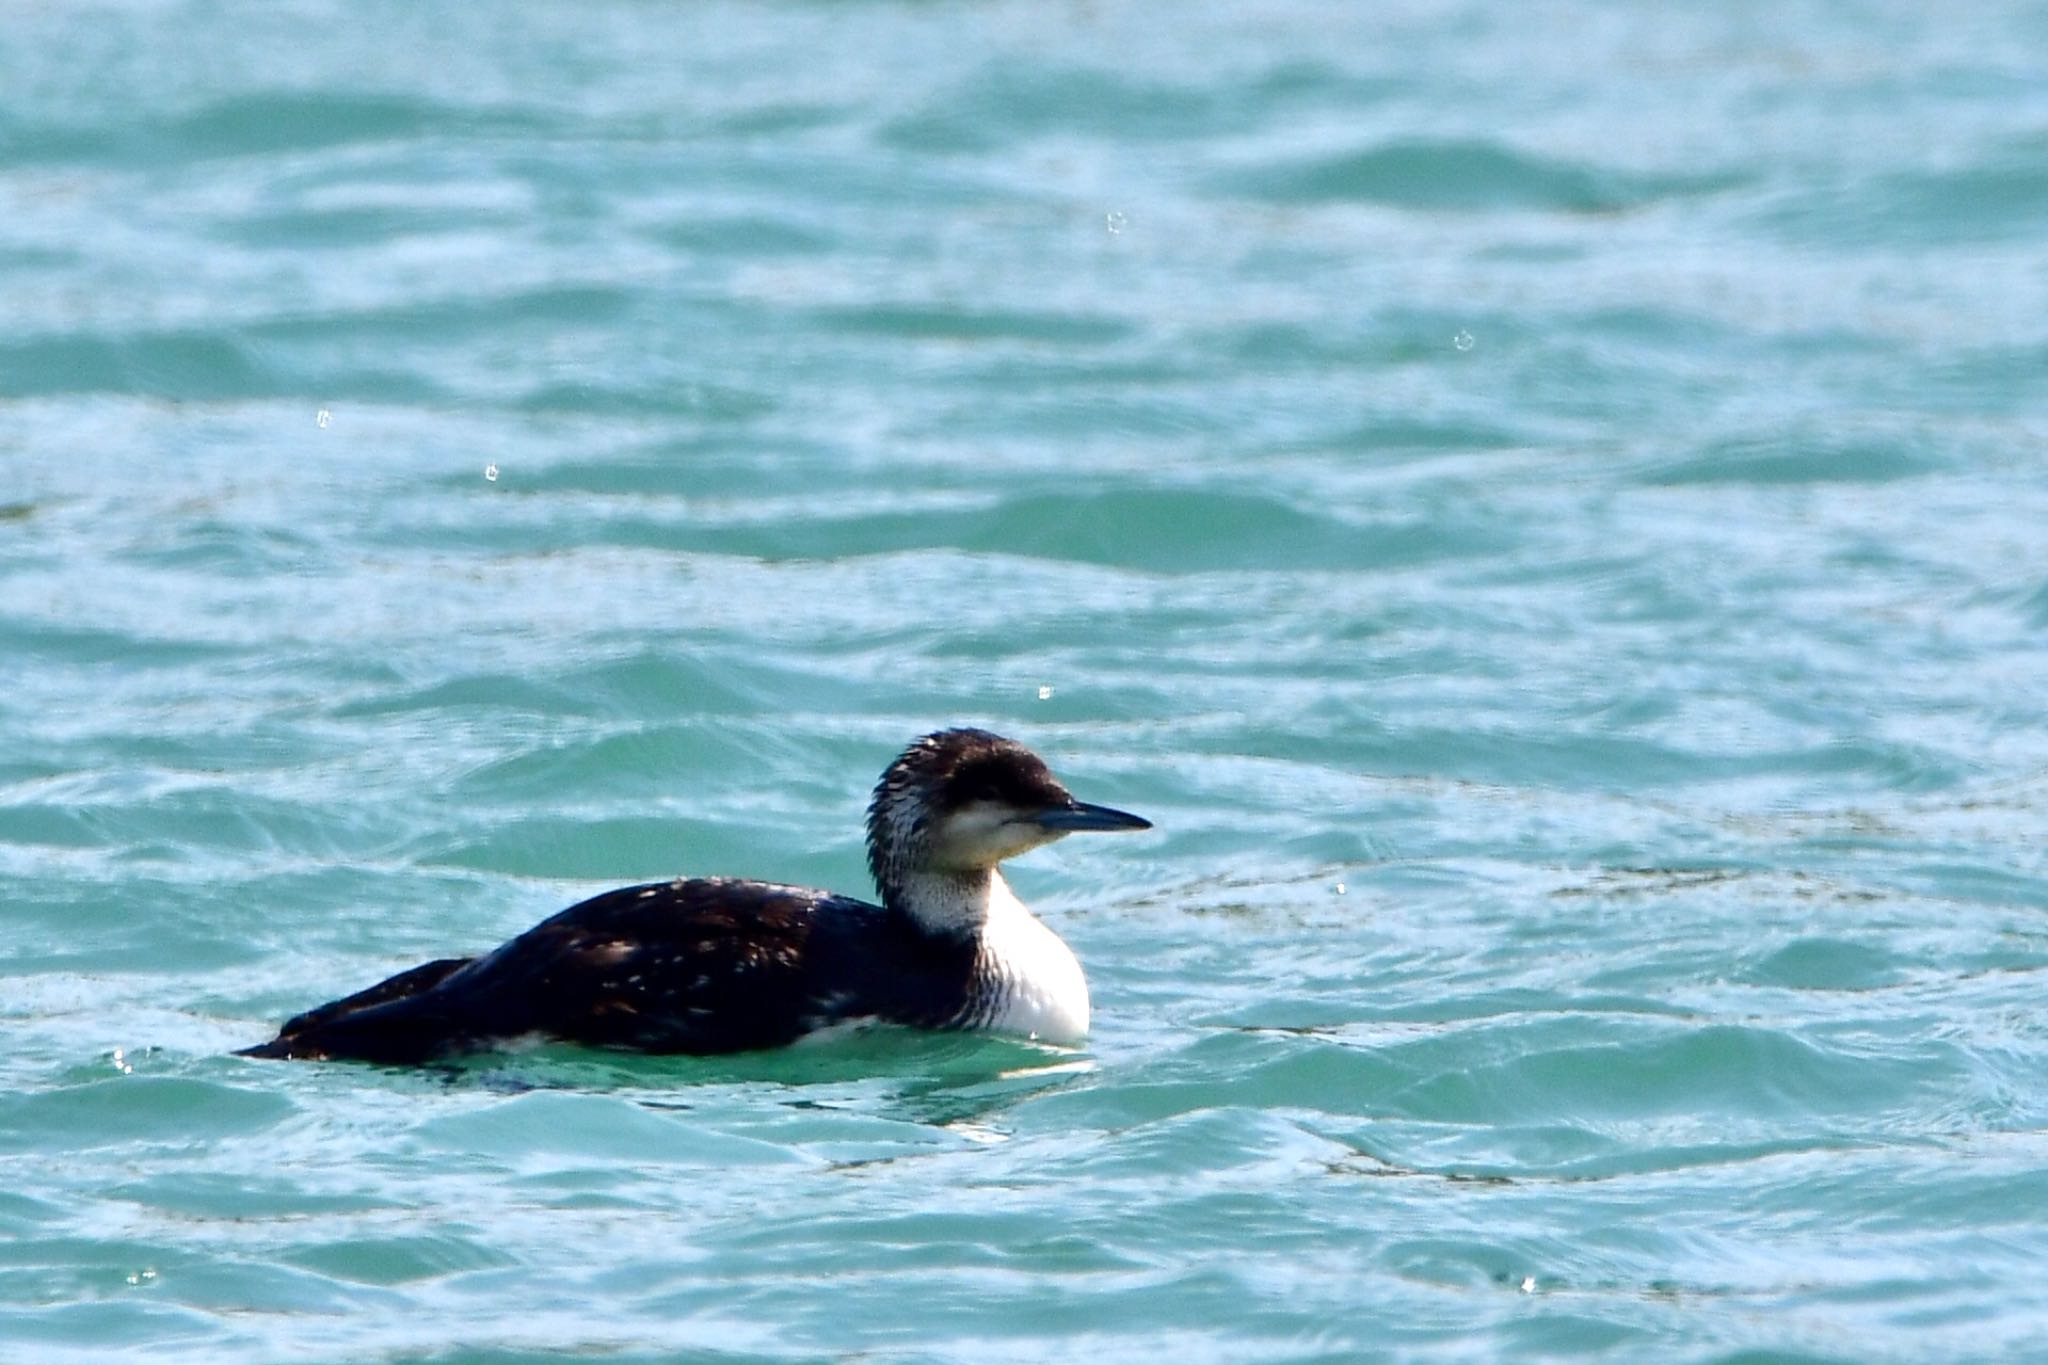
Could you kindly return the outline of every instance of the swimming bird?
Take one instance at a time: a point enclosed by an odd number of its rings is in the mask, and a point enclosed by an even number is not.
[[[250,1057],[416,1064],[531,1037],[660,1053],[722,1053],[778,1046],[833,1024],[871,1019],[927,1029],[988,1031],[1061,1044],[1079,1043],[1089,1027],[1089,992],[1079,963],[1065,943],[1019,901],[997,868],[1003,861],[1076,832],[1148,829],[1149,821],[1116,809],[1077,801],[1030,749],[982,729],[958,728],[923,735],[889,765],[875,788],[867,817],[867,853],[880,904],[797,886],[724,878],[680,879],[615,889],[573,905],[482,956],[434,960],[290,1019],[274,1040],[241,1052]]]

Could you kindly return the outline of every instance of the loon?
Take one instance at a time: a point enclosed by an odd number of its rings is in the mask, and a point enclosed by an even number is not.
[[[421,1064],[530,1037],[659,1053],[715,1054],[780,1046],[832,1025],[874,1019],[927,1029],[989,1031],[1059,1044],[1077,1044],[1089,1030],[1089,994],[1081,968],[1068,946],[1018,900],[997,868],[1002,861],[1075,832],[1148,829],[1151,822],[1123,811],[1077,801],[1029,748],[984,730],[958,727],[916,739],[882,774],[867,814],[867,852],[880,903],[782,884],[724,878],[684,879],[625,887],[580,901],[482,956],[434,960],[288,1020],[275,1039],[238,1054],[261,1058]]]

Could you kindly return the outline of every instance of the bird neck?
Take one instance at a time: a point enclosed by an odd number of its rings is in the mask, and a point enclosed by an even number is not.
[[[924,931],[937,937],[972,938],[980,936],[988,926],[992,915],[1014,909],[1028,915],[996,868],[964,871],[927,869],[902,872],[882,887],[884,904],[909,916]]]

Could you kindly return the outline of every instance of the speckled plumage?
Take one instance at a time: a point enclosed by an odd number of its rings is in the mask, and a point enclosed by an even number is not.
[[[994,866],[1003,858],[1076,829],[1144,828],[1138,817],[1077,803],[1035,754],[985,731],[952,729],[916,740],[883,774],[869,811],[868,846],[882,904],[797,887],[725,878],[681,879],[613,890],[571,906],[483,956],[433,961],[289,1020],[274,1040],[244,1052],[256,1057],[414,1063],[527,1035],[653,1052],[717,1053],[776,1046],[845,1020],[871,1018],[922,1028],[983,1028],[1078,1042],[1089,1021],[1085,981],[1069,950],[1016,900]]]

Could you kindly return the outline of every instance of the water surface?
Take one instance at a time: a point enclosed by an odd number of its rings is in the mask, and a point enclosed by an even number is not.
[[[526,4],[110,3],[16,8],[0,36],[0,1134],[0,1355],[40,1360],[818,1359],[2024,1360],[2048,1331],[2048,1043],[2040,986],[2048,967],[2048,385],[2048,22],[2026,5],[1640,5]],[[882,1033],[751,1059],[645,1059],[546,1049],[423,1074],[235,1060],[287,1014],[424,958],[484,947],[581,895],[638,878],[720,871],[862,890],[859,818],[873,775],[911,735],[982,723],[1040,748],[1083,795],[1152,816],[1153,836],[1067,843],[1018,863],[1013,879],[1088,963],[1098,1024],[1086,1050]]]

